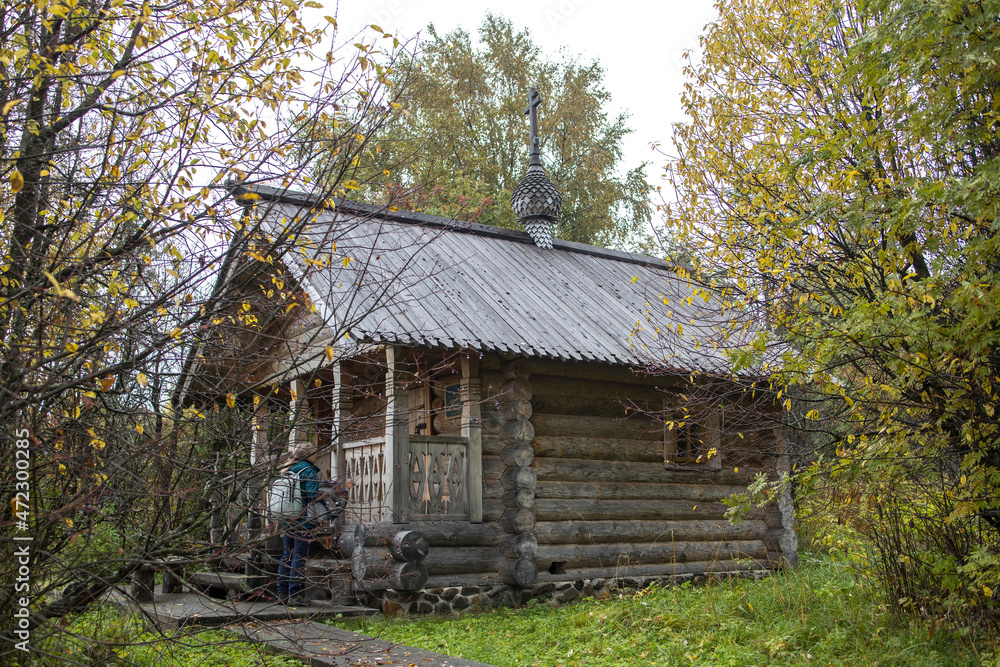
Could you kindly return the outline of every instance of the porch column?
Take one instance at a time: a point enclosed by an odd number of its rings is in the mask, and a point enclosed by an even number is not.
[[[387,367],[385,385],[386,406],[385,423],[385,466],[391,477],[391,488],[388,495],[391,500],[390,511],[394,523],[408,523],[408,496],[409,480],[408,457],[409,442],[408,435],[408,386],[404,376],[408,352],[406,348],[389,345],[386,349],[386,363]]]
[[[467,442],[467,480],[469,517],[470,523],[481,523],[483,515],[482,435],[481,412],[481,381],[478,357],[474,351],[461,360],[462,374],[461,396],[462,404],[461,433]]]

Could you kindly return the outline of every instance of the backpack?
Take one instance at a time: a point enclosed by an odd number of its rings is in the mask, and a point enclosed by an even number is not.
[[[285,473],[273,481],[268,492],[268,507],[270,515],[275,519],[286,521],[297,519],[303,514],[304,508],[302,500],[298,473]]]

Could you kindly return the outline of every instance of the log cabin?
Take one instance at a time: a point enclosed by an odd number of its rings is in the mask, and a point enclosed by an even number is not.
[[[787,432],[776,424],[771,403],[750,398],[746,383],[733,379],[721,341],[724,324],[713,295],[699,287],[688,272],[656,258],[548,238],[540,244],[528,233],[263,187],[235,187],[254,233],[235,238],[221,281],[231,311],[252,316],[210,329],[189,358],[178,403],[197,395],[238,396],[252,425],[251,462],[279,461],[283,452],[303,445],[320,449],[321,476],[354,482],[340,534],[312,562],[319,576],[346,570],[353,554],[355,576],[381,556],[383,576],[393,564],[384,547],[395,537],[422,535],[421,563],[381,587],[381,601],[416,611],[446,611],[489,600],[517,601],[546,594],[564,600],[612,586],[715,575],[761,573],[797,562],[791,492],[737,524],[727,521],[724,499],[744,490],[760,471],[772,478],[788,471]],[[293,222],[300,232],[279,261],[269,261]]]

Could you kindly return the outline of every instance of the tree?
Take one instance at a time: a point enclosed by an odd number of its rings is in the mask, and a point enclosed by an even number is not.
[[[460,29],[442,36],[429,25],[430,38],[417,57],[399,101],[402,107],[380,146],[384,153],[381,163],[399,164],[401,169],[373,171],[381,179],[364,193],[370,200],[506,227],[516,226],[509,200],[527,165],[527,126],[524,113],[529,85],[538,88],[544,100],[540,113],[542,155],[548,174],[564,195],[558,236],[583,243],[623,244],[649,220],[648,190],[642,165],[620,176],[621,141],[629,131],[625,114],[611,119],[605,109],[610,101],[599,62],[564,56],[559,61],[545,58],[527,30],[516,32],[509,20],[487,13],[478,33],[483,46],[477,49],[470,34]]]
[[[211,559],[200,533],[223,477],[241,464],[240,397],[230,396],[209,413],[170,411],[167,403],[189,342],[238,317],[249,327],[254,314],[211,283],[249,260],[246,254],[226,252],[231,240],[256,239],[260,233],[226,184],[231,180],[285,186],[307,180],[317,154],[297,150],[304,140],[299,128],[311,117],[337,130],[341,151],[324,157],[331,168],[330,194],[353,186],[355,158],[367,152],[390,107],[386,76],[401,45],[380,31],[360,38],[364,49],[315,55],[325,30],[305,25],[298,2],[215,0],[157,5],[129,2],[13,1],[0,10],[0,341],[0,433],[5,495],[3,581],[13,581],[19,566],[11,551],[27,548],[28,587],[2,593],[4,643],[41,652],[43,635],[59,630],[46,619],[93,599],[130,576],[143,562],[169,555]],[[282,252],[301,251],[294,242],[306,221],[293,219],[278,236],[291,241],[255,251],[261,262],[280,261]],[[16,634],[20,609],[30,610],[31,642]],[[290,308],[297,295],[289,288],[274,296],[273,307]]]
[[[873,546],[873,564],[892,606],[966,619],[996,619],[993,595],[1000,582],[1000,447],[996,413],[1000,385],[997,210],[1000,188],[997,128],[1000,118],[1000,29],[997,3],[915,0],[804,2],[738,0],[719,4],[720,17],[703,38],[704,58],[689,67],[684,101],[691,121],[675,129],[678,156],[671,162],[678,201],[665,207],[696,251],[699,269],[729,301],[733,314],[746,313],[769,326],[733,356],[738,368],[769,368],[775,387],[796,388],[807,406],[803,425],[828,453],[808,473],[858,484],[866,514],[858,525]],[[762,362],[780,340],[790,344],[769,367]]]

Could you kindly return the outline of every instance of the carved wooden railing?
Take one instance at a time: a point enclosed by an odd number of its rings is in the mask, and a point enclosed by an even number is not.
[[[385,453],[385,439],[381,437],[346,443],[343,446],[346,477],[355,481],[350,491],[348,509],[349,523],[376,523],[390,518],[389,507],[389,488],[392,481],[391,471],[387,469]]]
[[[407,506],[404,515],[411,519],[436,518],[467,519],[469,514],[468,493],[468,442],[466,438],[438,436],[409,436],[409,446],[405,463],[407,476]]]

